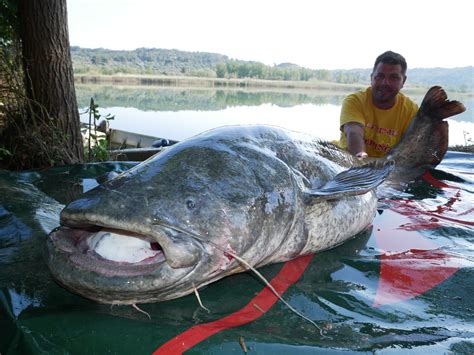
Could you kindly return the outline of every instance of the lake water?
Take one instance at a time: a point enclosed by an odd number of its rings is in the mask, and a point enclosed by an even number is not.
[[[223,90],[188,88],[80,85],[76,87],[79,106],[82,112],[86,110],[92,96],[99,107],[100,113],[116,115],[111,124],[111,128],[176,140],[182,140],[198,133],[218,126],[238,124],[264,124],[275,125],[294,130],[309,133],[327,140],[339,140],[339,117],[341,104],[345,94],[333,95],[313,91],[303,92],[299,91]],[[465,145],[469,139],[474,140],[474,118],[473,114],[474,100],[472,96],[461,97],[450,94],[450,99],[458,99],[467,107],[467,111],[448,120],[450,124],[450,145]],[[422,99],[421,95],[411,97],[419,104]],[[88,122],[88,116],[81,114],[81,121]]]

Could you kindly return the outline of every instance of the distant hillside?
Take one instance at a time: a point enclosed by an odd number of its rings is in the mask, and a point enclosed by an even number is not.
[[[421,85],[429,86],[437,84],[441,85],[448,89],[456,89],[461,92],[474,92],[474,67],[472,66],[466,67],[449,69],[445,68],[416,68],[409,71],[409,81]]]
[[[215,69],[218,64],[224,64],[230,59],[226,56],[214,53],[196,52],[189,52],[176,50],[158,49],[148,49],[142,48],[131,51],[119,50],[120,51],[100,48],[96,49],[89,49],[77,47],[71,47],[71,52],[75,73],[79,73],[98,72],[102,74],[113,74],[119,72],[129,74],[154,74],[177,75],[195,75],[202,76],[215,74]]]
[[[435,85],[440,85],[447,89],[460,92],[474,92],[474,69],[473,65],[468,67],[454,68],[409,68],[407,74],[407,86],[416,86],[427,87]],[[352,69],[350,70],[342,70],[353,76],[358,76],[360,79],[360,83],[370,84],[370,74],[373,69]]]
[[[281,63],[276,65],[277,67],[284,68],[296,68],[298,69],[302,67],[298,65],[293,63],[289,63],[285,62],[287,63]]]
[[[186,76],[227,78],[251,78],[269,80],[289,80],[304,81],[315,80],[349,84],[361,83],[368,85],[371,69],[332,70],[320,69],[308,69],[292,63],[283,63],[273,66],[268,66],[258,62],[246,61],[233,59],[221,54],[201,52],[189,52],[177,50],[140,48],[132,51],[120,51],[104,49],[89,49],[77,47],[71,47],[74,70],[75,74],[132,74]],[[450,90],[461,92],[474,92],[474,66],[459,68],[419,68],[409,69],[407,86],[422,86],[441,85]]]

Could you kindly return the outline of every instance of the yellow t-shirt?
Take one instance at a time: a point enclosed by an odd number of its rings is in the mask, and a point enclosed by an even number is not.
[[[367,154],[372,157],[381,157],[386,155],[400,140],[402,135],[408,128],[413,118],[416,114],[418,110],[418,106],[409,98],[400,92],[397,96],[395,105],[389,109],[379,109],[374,106],[372,102],[372,88],[370,87],[364,91],[360,91],[349,95],[343,101],[340,118],[341,134],[339,144],[342,149],[347,149],[347,141],[342,127],[345,123],[352,122],[358,122],[364,126],[364,138]]]

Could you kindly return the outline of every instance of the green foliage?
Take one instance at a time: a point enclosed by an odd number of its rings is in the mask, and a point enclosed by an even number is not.
[[[216,74],[217,78],[224,78],[227,72],[227,69],[225,65],[221,63],[220,63],[216,65]]]
[[[17,0],[0,0],[0,45],[4,46],[9,44],[18,37],[18,30],[19,26],[18,15],[18,5]]]
[[[2,160],[6,157],[11,157],[12,155],[10,151],[9,150],[2,147],[0,147],[0,160]]]
[[[200,52],[194,53],[175,50],[155,49],[150,49],[140,48],[133,51],[127,51],[121,50],[117,51],[100,48],[98,49],[86,49],[78,47],[71,47],[71,52],[75,73],[102,73],[102,68],[105,66],[110,73],[118,73],[168,75],[192,75],[215,76],[215,68],[218,63],[224,63],[229,59],[225,56],[217,54]]]
[[[108,152],[109,144],[106,132],[99,131],[98,126],[102,123],[104,127],[100,130],[107,131],[108,121],[115,119],[113,114],[102,115],[99,111],[99,105],[95,103],[93,98],[91,96],[89,107],[82,114],[87,114],[90,122],[81,129],[83,136],[86,140],[85,153],[88,157],[88,161],[105,161],[109,159],[109,150]]]
[[[86,73],[108,75],[121,73],[127,74],[190,76],[206,77],[274,80],[295,81],[309,81],[313,80],[331,82],[342,84],[360,84],[369,85],[371,69],[333,70],[304,68],[292,63],[287,63],[271,66],[256,62],[232,59],[220,54],[200,52],[188,52],[176,50],[142,48],[132,51],[116,51],[104,49],[88,49],[77,47],[71,47],[74,71],[77,75]],[[465,92],[474,92],[474,83],[472,79],[473,67],[471,67],[447,69],[441,68],[421,69],[417,68],[409,69],[407,84],[413,86],[422,86],[441,85],[450,91]]]
[[[422,86],[442,85],[446,90],[465,93],[474,92],[474,69],[473,65],[468,67],[456,68],[417,68],[409,69],[407,74],[408,78],[407,81],[411,84],[416,84]]]
[[[155,49],[148,49],[142,48],[132,51],[116,51],[104,49],[88,49],[77,47],[70,47],[74,66],[74,73],[79,74],[90,73],[107,75],[120,74],[170,75],[227,78],[238,78],[242,79],[249,78],[269,80],[302,81],[316,80],[333,81],[343,83],[352,83],[357,82],[359,74],[346,73],[331,77],[331,72],[326,70],[313,70],[289,63],[285,63],[274,66],[268,66],[258,62],[235,60],[219,54],[199,52],[187,52],[175,50]]]
[[[34,168],[43,168],[71,161],[70,153],[63,147],[70,141],[70,137],[66,135],[58,124],[58,120],[54,119],[40,103],[28,97],[25,86],[24,74],[22,68],[21,52],[18,38],[14,36],[7,40],[3,32],[0,47],[0,118],[3,126],[0,130],[0,167],[14,170]]]
[[[108,161],[110,156],[108,148],[109,146],[108,141],[106,138],[102,139],[97,139],[97,136],[91,134],[91,138],[96,140],[94,145],[90,147],[89,151],[86,147],[86,154],[89,154],[89,162],[94,161]]]

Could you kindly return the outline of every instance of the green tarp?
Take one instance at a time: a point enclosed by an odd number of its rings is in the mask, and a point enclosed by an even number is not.
[[[442,164],[422,181],[410,185],[406,193],[387,201],[382,201],[372,228],[339,247],[302,260],[265,267],[260,270],[266,278],[286,282],[288,288],[283,297],[296,309],[315,322],[323,331],[322,335],[314,326],[289,310],[282,302],[277,302],[264,313],[262,307],[272,297],[259,294],[266,288],[261,281],[250,273],[234,275],[210,285],[200,291],[200,297],[210,313],[201,308],[193,295],[161,303],[138,305],[147,315],[129,306],[100,305],[65,290],[53,281],[44,262],[44,247],[48,232],[57,225],[59,212],[65,204],[105,179],[109,171],[123,171],[135,163],[106,163],[56,168],[42,171],[16,173],[0,170],[0,354],[149,354],[174,342],[174,351],[192,354],[243,354],[245,349],[250,354],[370,353],[376,351],[391,353],[411,351],[417,353],[474,353],[474,225],[474,179],[474,155],[449,152]],[[238,325],[248,314],[240,310],[247,306],[256,317],[246,324]],[[193,345],[181,347],[180,343]]]

